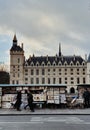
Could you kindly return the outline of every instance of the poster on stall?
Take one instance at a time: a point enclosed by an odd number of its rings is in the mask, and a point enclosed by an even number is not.
[[[47,103],[54,103],[54,96],[52,95],[48,95],[47,98]]]
[[[54,100],[47,100],[47,103],[54,103]]]
[[[63,94],[58,95],[60,96],[60,103],[66,103],[66,96],[67,95]]]
[[[59,96],[60,95],[54,95],[54,102],[55,104],[59,104],[60,103]]]
[[[46,101],[46,94],[33,94],[33,97],[34,101]]]

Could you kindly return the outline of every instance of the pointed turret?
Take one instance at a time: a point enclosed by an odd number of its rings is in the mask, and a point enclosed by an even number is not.
[[[90,62],[90,53],[88,57],[88,62]]]
[[[13,40],[13,44],[10,50],[11,51],[23,51],[23,45],[22,43],[22,47],[18,45],[16,34],[15,33]]]
[[[16,35],[15,33],[13,40],[13,45],[17,45],[17,40]]]
[[[59,58],[61,55],[61,44],[59,42]]]

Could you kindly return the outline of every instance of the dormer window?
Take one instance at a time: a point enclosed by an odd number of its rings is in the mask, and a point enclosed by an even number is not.
[[[57,65],[55,64],[54,62],[53,66]]]
[[[53,66],[57,65],[56,64],[55,60],[53,63]]]
[[[67,62],[65,60],[64,65],[67,66]]]
[[[42,66],[45,66],[45,64],[42,64]]]
[[[83,62],[82,64],[84,67],[85,63],[85,62]]]
[[[46,63],[42,62],[42,66],[45,66],[45,64]]]
[[[31,66],[34,66],[34,64],[35,63],[31,62]]]
[[[70,64],[72,67],[73,63],[72,60]]]
[[[39,66],[39,62],[38,63],[37,61],[36,66]]]
[[[57,64],[60,66],[63,64],[60,62]]]
[[[76,64],[78,67],[80,63],[78,62]]]
[[[47,64],[49,67],[51,65],[49,61]]]

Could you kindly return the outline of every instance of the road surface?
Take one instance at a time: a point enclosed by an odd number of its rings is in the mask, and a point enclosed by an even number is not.
[[[37,115],[30,115],[26,116],[0,116],[0,130],[89,130],[90,128],[90,116],[86,115],[77,116],[73,115],[39,115],[41,116]]]

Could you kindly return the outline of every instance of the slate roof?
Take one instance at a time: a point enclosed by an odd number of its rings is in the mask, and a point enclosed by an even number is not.
[[[10,50],[11,51],[23,51],[23,50],[20,46],[16,45],[13,45]]]
[[[45,66],[46,65],[50,62],[51,66],[52,65],[55,63],[57,66],[60,62],[63,66],[65,63],[65,62],[69,65],[72,61],[75,66],[78,61],[80,65],[84,62],[86,61],[81,57],[79,56],[43,56],[39,57],[41,56],[37,57],[33,56],[31,57],[27,60],[24,62],[27,63],[29,65],[31,65],[32,62],[35,66],[37,62],[38,63],[39,63],[40,66],[44,61]]]
[[[17,38],[15,33],[13,40],[13,44],[10,50],[11,51],[23,51],[23,47],[22,49],[17,43]]]

